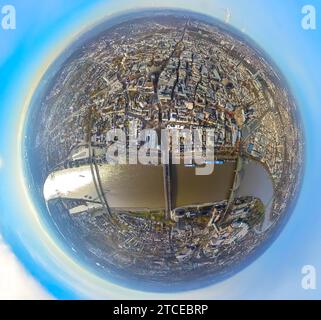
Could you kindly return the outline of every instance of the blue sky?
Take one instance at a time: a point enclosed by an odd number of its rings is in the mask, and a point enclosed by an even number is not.
[[[159,2],[143,0],[136,1],[76,0],[65,1],[59,0],[9,0],[4,2],[0,0],[0,6],[10,3],[17,8],[17,29],[10,31],[0,30],[0,68],[1,72],[0,101],[0,157],[2,164],[0,171],[0,226],[3,236],[21,262],[34,278],[42,284],[49,293],[58,298],[220,298],[247,299],[260,298],[321,298],[321,281],[315,290],[305,290],[301,288],[301,267],[310,264],[316,267],[317,272],[321,273],[321,256],[320,252],[321,240],[321,209],[319,205],[321,174],[320,166],[321,160],[321,92],[321,3],[316,0],[253,1],[249,0],[206,0],[197,1],[164,0],[161,5],[188,9],[209,14],[224,20],[226,7],[231,12],[230,23],[250,36],[271,56],[285,76],[297,100],[305,128],[306,144],[306,168],[303,186],[297,206],[288,223],[279,237],[263,255],[248,267],[228,280],[204,289],[178,294],[165,295],[145,293],[121,288],[101,280],[76,264],[60,250],[44,230],[37,219],[37,214],[24,190],[19,153],[19,134],[29,99],[41,75],[52,61],[72,40],[76,35],[110,14],[138,7],[160,6]],[[301,7],[307,4],[315,5],[317,12],[317,30],[309,31],[301,29]]]

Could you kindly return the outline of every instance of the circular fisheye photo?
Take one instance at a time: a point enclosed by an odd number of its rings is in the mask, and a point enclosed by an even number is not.
[[[73,258],[93,273],[108,281],[127,287],[147,291],[183,291],[207,286],[232,276],[256,259],[275,239],[290,216],[300,189],[304,154],[302,128],[296,103],[280,71],[267,55],[243,33],[213,18],[195,13],[176,10],[149,10],[128,13],[108,20],[92,29],[72,44],[48,70],[34,95],[25,123],[24,151],[26,162],[25,172],[31,194],[41,220],[54,240]]]

